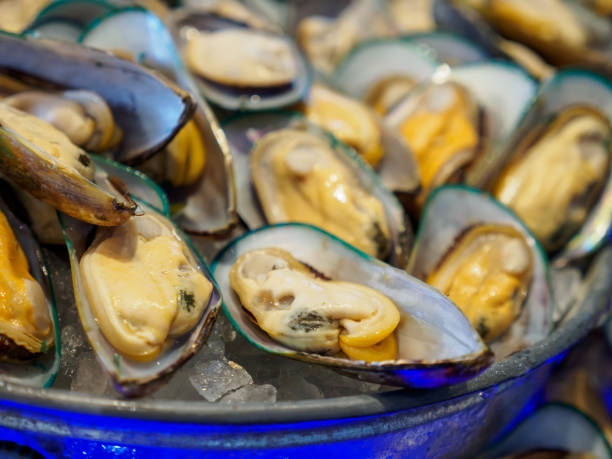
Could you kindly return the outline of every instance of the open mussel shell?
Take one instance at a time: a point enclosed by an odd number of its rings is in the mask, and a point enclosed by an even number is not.
[[[52,384],[59,369],[61,349],[59,327],[55,301],[49,271],[46,266],[40,247],[27,226],[16,218],[2,198],[0,198],[0,210],[5,216],[13,231],[15,237],[21,246],[28,262],[30,274],[41,286],[45,296],[52,327],[53,344],[41,355],[31,360],[19,363],[0,362],[0,380],[35,387],[48,387]]]
[[[432,76],[440,64],[431,52],[408,39],[380,39],[361,43],[348,54],[338,65],[333,75],[334,84],[344,92],[353,97],[361,100],[366,98],[374,89],[377,84],[391,77],[404,77],[417,83]]]
[[[492,29],[490,25],[475,11],[466,4],[452,0],[434,0],[433,7],[434,18],[439,29],[463,36],[483,49],[493,58],[507,59],[516,61],[532,75],[539,79],[546,79],[553,73],[554,69],[543,61],[541,57],[533,51],[525,46],[505,39]]]
[[[602,71],[610,72],[612,68],[609,61],[612,50],[610,43],[612,36],[612,23],[606,18],[600,17],[576,0],[539,2],[535,3],[525,2],[506,2],[495,0],[488,2],[467,2],[489,24],[502,35],[532,48],[553,64],[559,66],[576,65],[585,66]]]
[[[266,112],[268,113],[239,115],[222,123],[233,155],[236,180],[238,213],[249,229],[259,228],[267,224],[252,181],[250,156],[256,142],[268,133],[288,128],[304,130],[312,133],[329,144],[342,162],[355,174],[364,189],[368,190],[382,203],[388,224],[391,243],[391,252],[388,259],[391,264],[402,268],[406,266],[412,241],[412,230],[401,205],[391,192],[385,188],[380,179],[372,169],[360,159],[354,150],[336,139],[330,134],[305,119],[301,114],[292,112]]]
[[[461,235],[468,229],[478,224],[495,224],[509,226],[521,233],[532,253],[533,271],[531,283],[519,315],[505,333],[489,344],[495,353],[498,361],[545,338],[552,330],[553,299],[550,284],[547,259],[541,247],[524,225],[512,212],[490,196],[475,189],[459,185],[448,185],[437,189],[429,197],[423,212],[410,261],[408,272],[420,279],[426,279],[436,268]]]
[[[94,22],[89,29],[83,32],[80,41],[85,45],[106,50],[127,52],[141,64],[155,69],[169,76],[193,95],[196,105],[193,119],[204,143],[206,162],[203,173],[193,185],[178,188],[169,186],[168,191],[171,203],[179,208],[174,215],[174,219],[183,230],[195,234],[217,234],[227,232],[237,222],[232,161],[225,137],[208,105],[200,96],[195,84],[182,65],[171,37],[164,25],[158,18],[149,12],[136,8],[124,8],[110,13]]]
[[[430,165],[435,164],[430,158],[433,152],[428,154],[427,150],[421,152],[421,167],[429,166],[429,175],[434,177],[423,185],[423,192],[427,193],[438,185],[449,182],[464,181],[470,182],[472,171],[482,168],[481,163],[489,161],[505,143],[536,94],[537,84],[523,69],[511,63],[494,61],[469,63],[438,71],[435,76],[419,85],[391,108],[384,118],[388,126],[399,132],[403,129],[404,123],[420,110],[425,112],[439,110],[436,105],[443,107],[449,104],[449,94],[462,101],[460,106],[469,117],[469,122],[477,139],[471,147],[455,148],[455,152],[432,173]],[[460,143],[462,139],[447,136],[443,138],[450,145],[454,142]],[[468,136],[465,129],[461,133],[466,140]],[[424,182],[425,170],[421,168],[422,177]],[[431,144],[432,149],[437,144]]]
[[[137,361],[119,354],[102,333],[85,292],[85,287],[80,268],[80,260],[92,240],[92,234],[96,228],[64,215],[59,214],[69,255],[75,299],[82,326],[100,364],[113,379],[117,390],[129,397],[143,395],[154,389],[159,379],[172,373],[198,350],[210,332],[221,304],[221,299],[219,290],[206,265],[188,239],[169,219],[141,202],[141,210],[146,214],[154,215],[157,221],[169,227],[179,241],[185,244],[199,270],[213,286],[211,296],[198,322],[189,332],[170,341],[158,357],[148,362]]]
[[[605,79],[589,71],[565,70],[558,73],[541,88],[534,103],[530,106],[506,144],[498,151],[498,155],[480,170],[473,183],[481,187],[489,188],[493,187],[507,165],[518,151],[523,140],[536,126],[547,123],[556,115],[565,109],[576,107],[592,108],[598,111],[612,121],[612,85]],[[553,263],[559,267],[581,258],[597,249],[604,243],[612,222],[612,167],[610,167],[603,187],[596,202],[590,209],[585,221],[580,229],[553,257]],[[611,154],[608,142],[608,154]]]
[[[194,101],[189,94],[138,65],[103,52],[73,44],[34,39],[30,37],[21,37],[0,32],[0,68],[11,75],[24,80],[27,85],[34,88],[60,89],[87,89],[95,92],[105,100],[111,109],[114,118],[125,135],[114,156],[117,161],[135,163],[142,161],[165,146],[174,136],[194,112]]]
[[[246,234],[231,243],[218,255],[213,264],[213,272],[219,283],[224,300],[224,311],[238,330],[255,346],[273,354],[329,366],[357,378],[374,382],[410,387],[430,388],[453,384],[469,379],[484,370],[491,363],[491,353],[467,320],[452,302],[432,288],[410,276],[404,271],[392,267],[372,258],[331,235],[312,226],[293,223],[266,227]],[[337,357],[297,351],[275,341],[255,324],[230,286],[229,273],[236,260],[245,253],[256,248],[276,247],[288,251],[298,260],[331,279],[362,284],[377,290],[393,301],[399,309],[401,317],[396,333],[399,350],[397,360],[370,363]]]
[[[525,418],[511,431],[496,443],[486,450],[481,457],[485,459],[506,457],[511,458],[528,458],[527,452],[539,452],[538,458],[551,457],[582,457],[586,458],[607,459],[612,457],[612,448],[600,426],[589,416],[575,407],[564,403],[547,403]],[[551,456],[544,456],[546,451],[550,452]],[[562,455],[563,451],[568,456]]]
[[[313,78],[312,70],[305,57],[291,38],[279,33],[252,27],[246,24],[219,15],[195,9],[183,8],[175,11],[169,21],[170,27],[185,62],[189,64],[188,44],[203,32],[213,37],[218,33],[248,34],[243,37],[236,36],[226,42],[222,51],[229,67],[233,68],[232,72],[212,70],[213,65],[207,64],[212,69],[205,75],[199,75],[191,68],[195,83],[206,99],[225,109],[250,111],[274,109],[289,105],[299,100],[307,93]],[[268,70],[264,72],[260,70],[252,72],[247,69],[236,70],[241,63],[240,49],[244,46],[244,40],[249,40],[249,36],[254,37],[250,44],[251,48],[262,45],[268,41],[275,41],[274,50],[258,50],[259,58],[270,61],[282,57],[289,60],[283,66],[267,62]],[[254,83],[250,82],[251,78],[242,82],[243,78],[249,75],[274,74],[271,69],[276,67],[293,68],[293,77],[290,81],[285,79],[279,80],[273,79],[267,84],[264,79]],[[251,50],[247,53],[249,58],[254,59],[256,52]],[[281,43],[284,51],[280,53]],[[223,60],[217,56],[216,61]]]

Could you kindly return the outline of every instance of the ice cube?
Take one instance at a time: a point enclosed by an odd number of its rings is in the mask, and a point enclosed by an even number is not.
[[[248,384],[238,389],[223,396],[219,401],[221,403],[235,403],[258,402],[276,402],[277,390],[273,385],[267,384],[262,385]]]
[[[69,388],[73,391],[83,392],[94,395],[113,394],[115,390],[110,390],[112,385],[110,378],[99,365],[93,352],[87,352],[80,356],[77,369]]]
[[[226,394],[242,387],[248,384],[252,384],[253,380],[249,373],[241,366],[235,362],[224,359],[198,363],[195,367],[193,374],[189,377],[189,381],[202,397],[209,401],[216,401]]]

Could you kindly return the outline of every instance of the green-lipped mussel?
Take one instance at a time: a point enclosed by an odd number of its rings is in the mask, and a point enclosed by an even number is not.
[[[547,259],[534,238],[514,214],[489,196],[474,189],[461,186],[447,186],[436,189],[430,196],[424,209],[408,271],[448,295],[468,317],[484,339],[489,342],[498,359],[525,348],[546,337],[552,328],[553,299],[549,283]]]
[[[450,300],[405,272],[375,260],[327,233],[312,226],[294,223],[266,227],[249,233],[229,244],[214,262],[213,269],[223,295],[225,312],[241,333],[256,346],[271,353],[329,366],[359,379],[410,387],[437,387],[465,380],[479,373],[490,363],[491,354],[469,322]]]
[[[151,390],[157,380],[173,371],[197,351],[212,327],[221,302],[220,295],[205,265],[188,240],[168,218],[142,203],[142,214],[131,218],[122,225],[112,228],[89,226],[63,215],[61,221],[69,252],[75,297],[82,325],[102,367],[112,376],[118,390],[128,396],[141,395]]]

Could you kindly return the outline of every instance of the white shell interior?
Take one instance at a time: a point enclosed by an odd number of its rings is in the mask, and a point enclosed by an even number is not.
[[[429,78],[441,64],[423,48],[406,40],[377,40],[363,43],[353,50],[339,65],[334,75],[335,84],[349,95],[362,100],[371,86],[383,78],[392,75],[404,75],[410,77],[418,82]]]

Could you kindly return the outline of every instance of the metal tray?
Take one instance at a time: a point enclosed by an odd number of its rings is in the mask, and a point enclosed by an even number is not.
[[[250,457],[257,452],[268,457],[291,457],[321,453],[330,458],[350,456],[364,457],[472,457],[516,419],[546,382],[555,363],[562,359],[566,352],[604,319],[609,310],[612,287],[612,247],[607,247],[593,259],[583,284],[582,292],[568,318],[545,340],[494,365],[478,377],[464,384],[428,391],[400,390],[372,395],[363,395],[304,401],[226,405],[203,402],[152,400],[118,400],[56,389],[34,389],[0,382],[0,437],[27,445],[51,457],[195,457],[197,451],[207,450],[206,457]],[[70,281],[54,279],[60,302],[70,301]],[[56,253],[50,253],[51,265],[64,263]]]

